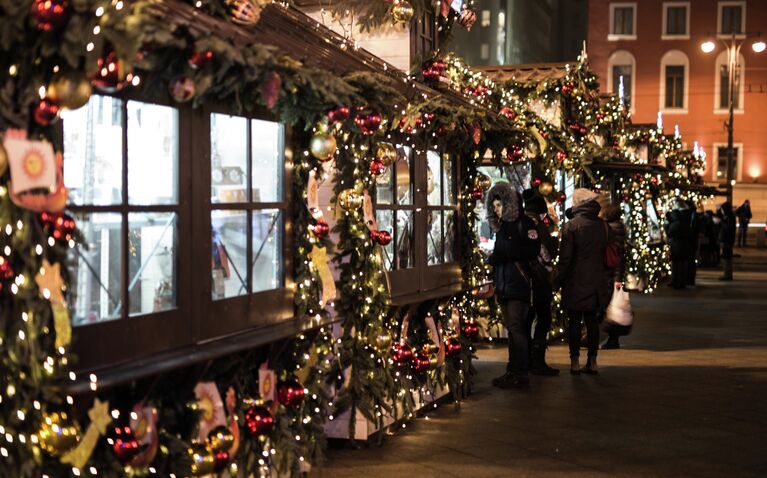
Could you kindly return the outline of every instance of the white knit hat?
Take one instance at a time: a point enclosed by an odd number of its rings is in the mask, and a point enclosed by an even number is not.
[[[588,189],[582,188],[577,188],[573,193],[573,205],[574,207],[592,200],[598,200],[599,194]]]

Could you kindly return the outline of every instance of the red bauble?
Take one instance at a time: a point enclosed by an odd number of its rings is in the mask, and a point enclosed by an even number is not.
[[[40,220],[46,232],[56,240],[62,240],[67,241],[71,240],[76,226],[75,220],[70,216],[64,213],[54,213],[44,212],[40,214]]]
[[[376,113],[358,115],[354,118],[355,123],[362,133],[364,135],[372,135],[376,133],[380,128],[382,122],[382,118],[380,114]]]
[[[126,426],[122,427],[114,427],[110,441],[113,450],[120,463],[124,466],[128,465],[134,457],[138,455],[143,450],[136,438],[134,433],[130,427]]]
[[[510,161],[518,161],[524,157],[524,150],[517,145],[512,145],[507,151],[507,159]]]
[[[567,159],[567,154],[563,151],[557,151],[555,158],[558,162],[562,163],[563,162]]]
[[[196,51],[192,54],[188,60],[189,67],[195,70],[204,68],[210,64],[213,58],[214,53],[210,50],[201,51]]]
[[[478,336],[479,332],[479,327],[476,322],[470,321],[472,322],[466,322],[463,326],[461,331],[463,336],[471,340],[475,340]]]
[[[0,257],[0,292],[3,288],[3,282],[13,279],[15,274],[13,269],[8,259],[6,258]]]
[[[215,452],[214,457],[214,472],[218,473],[224,470],[228,464],[230,459],[230,454],[226,451],[218,451],[220,452]]]
[[[499,111],[499,114],[508,118],[509,119],[513,120],[515,118],[516,114],[510,107],[506,106]]]
[[[405,367],[411,364],[413,360],[413,351],[407,343],[401,342],[393,344],[392,348],[391,359],[394,364],[399,367]]]
[[[280,95],[282,88],[282,77],[276,72],[269,72],[261,86],[260,91],[263,100],[268,109],[272,109],[275,107]]]
[[[330,229],[328,224],[323,220],[319,218],[316,223],[310,226],[310,230],[317,238],[321,239],[327,237]]]
[[[125,74],[123,62],[119,59],[114,51],[110,51],[105,55],[101,57],[97,60],[97,64],[98,68],[96,74],[92,80],[93,85],[98,89],[107,93],[113,93],[118,91],[124,87],[125,83]]]
[[[455,337],[449,337],[444,340],[445,354],[448,358],[452,358],[456,356],[460,353],[462,346],[459,338]]]
[[[377,159],[373,159],[369,165],[369,169],[372,174],[377,176],[378,175],[382,174],[386,169],[386,167],[383,161]]]
[[[566,195],[563,191],[558,197],[557,199],[557,203],[560,204],[564,203],[566,199]]]
[[[169,83],[169,93],[173,100],[180,103],[190,101],[196,93],[196,85],[192,79],[183,75],[180,75],[173,78]]]
[[[423,120],[428,122],[434,119],[435,115],[436,114],[430,113],[424,113],[423,116]]]
[[[245,425],[248,432],[254,437],[258,437],[269,433],[272,429],[274,425],[274,419],[269,410],[261,406],[253,406],[248,409],[245,415]]]
[[[35,121],[41,126],[47,126],[56,120],[60,111],[60,106],[47,98],[43,98],[36,106],[33,114]]]
[[[422,120],[420,117],[415,119],[413,122],[409,122],[408,117],[404,117],[400,120],[398,128],[408,134],[412,134],[416,129],[422,125]]]
[[[429,370],[430,364],[430,358],[428,353],[418,352],[414,357],[412,361],[412,367],[413,371],[417,374],[421,374],[425,373]]]
[[[328,118],[331,123],[340,123],[346,121],[350,116],[350,108],[346,106],[338,106],[327,113]]]
[[[478,200],[482,199],[484,194],[482,190],[482,189],[479,188],[477,189],[472,190],[470,194],[472,199]]]
[[[59,28],[65,24],[69,15],[68,4],[68,0],[33,0],[31,8],[30,15],[33,19],[37,28],[42,31],[51,31]]]
[[[542,182],[540,178],[535,178],[534,180],[533,178],[532,185],[535,187],[539,187]]]
[[[375,235],[375,239],[374,239],[378,244],[382,246],[386,246],[391,242],[392,238],[391,234],[388,231],[384,230],[382,231],[378,231]],[[371,234],[372,236],[372,231]]]
[[[289,380],[284,382],[280,382],[277,387],[278,400],[284,407],[292,408],[300,405],[303,400],[305,395],[304,388],[297,380]]]

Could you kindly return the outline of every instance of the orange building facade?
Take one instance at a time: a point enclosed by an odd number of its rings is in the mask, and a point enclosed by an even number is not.
[[[734,126],[735,162],[732,176],[736,181],[734,188],[734,202],[737,207],[746,198],[751,199],[755,222],[764,222],[767,216],[767,51],[754,52],[753,43],[767,40],[767,0],[697,0],[683,1],[639,0],[631,1],[589,0],[588,53],[591,67],[602,79],[601,90],[618,94],[621,89],[631,109],[633,123],[655,123],[661,111],[666,134],[677,125],[687,148],[692,149],[696,141],[708,156],[704,178],[708,184],[723,184],[726,176],[728,101],[728,58],[726,45],[735,37],[737,43],[742,43],[736,77]],[[707,54],[700,45],[711,38],[717,47]]]

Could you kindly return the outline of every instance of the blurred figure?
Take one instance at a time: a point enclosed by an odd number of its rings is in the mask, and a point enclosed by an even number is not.
[[[723,275],[720,280],[730,281],[733,280],[733,248],[735,243],[737,231],[736,224],[736,218],[731,203],[725,202],[720,206],[721,226],[719,237],[721,245],[722,251],[721,255],[723,264]]]
[[[616,283],[622,283],[625,275],[625,261],[624,257],[627,234],[626,228],[622,218],[622,211],[620,207],[608,203],[600,212],[599,216],[607,223],[611,231],[611,235],[610,239],[617,244],[620,260],[618,267],[606,271],[607,278],[605,286],[611,298]],[[616,349],[620,348],[619,335],[615,334],[610,334],[606,342],[602,345],[602,349]]]
[[[690,221],[691,233],[689,262],[687,264],[686,285],[690,287],[695,287],[697,272],[697,266],[699,255],[700,242],[704,227],[702,218],[698,212],[696,204],[689,199],[686,203],[690,212]]]
[[[752,217],[752,214],[750,206],[750,200],[746,199],[742,205],[736,209],[736,217],[738,218],[739,228],[737,239],[737,245],[740,247],[746,247],[747,243],[747,237],[749,224]]]
[[[671,286],[675,289],[685,289],[687,281],[687,270],[691,255],[692,241],[691,214],[686,203],[678,200],[676,209],[670,213],[667,233],[670,243],[672,266],[672,279]]]

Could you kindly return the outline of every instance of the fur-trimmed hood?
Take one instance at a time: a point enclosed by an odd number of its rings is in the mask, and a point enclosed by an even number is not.
[[[487,219],[492,230],[496,233],[500,228],[500,222],[515,222],[520,216],[521,196],[519,192],[515,191],[509,183],[503,182],[498,182],[490,188],[486,195],[486,201]],[[496,214],[492,203],[498,198],[503,204],[503,211],[501,219]]]

